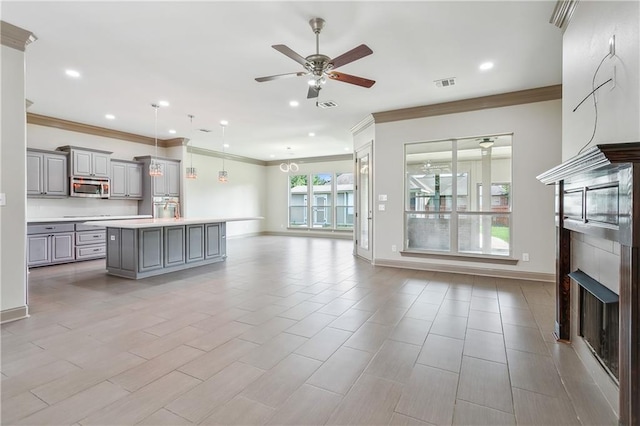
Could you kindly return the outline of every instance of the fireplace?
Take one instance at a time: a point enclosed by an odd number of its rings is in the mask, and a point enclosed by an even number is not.
[[[582,347],[588,357],[593,356],[595,367],[598,361],[609,375],[591,369],[591,374],[602,374],[617,391],[619,423],[625,425],[640,425],[640,143],[600,144],[537,177],[542,183],[556,185],[556,310],[555,337],[560,341],[573,342],[577,352]],[[581,262],[585,269],[594,268],[593,263],[583,259],[573,259],[572,250],[580,251],[588,240],[598,247],[609,243],[615,255],[609,256],[610,263],[592,276],[578,269]],[[602,283],[602,275],[608,281]]]
[[[579,285],[579,304],[578,327],[579,335],[604,369],[617,383],[619,375],[619,362],[618,358],[619,334],[619,299],[618,295],[582,271],[578,270],[568,275]]]

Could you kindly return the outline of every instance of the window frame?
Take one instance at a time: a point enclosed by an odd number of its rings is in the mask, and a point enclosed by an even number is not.
[[[502,133],[485,136],[452,138],[424,141],[408,142],[403,145],[403,191],[405,199],[403,201],[403,246],[402,255],[448,258],[457,258],[463,260],[471,260],[503,262],[513,263],[518,260],[513,258],[514,251],[513,242],[513,192],[514,188],[513,169],[513,163],[514,133]],[[509,171],[510,175],[510,182],[505,182],[501,179],[497,182],[491,182],[491,186],[508,183],[510,187],[509,202],[509,210],[505,212],[458,210],[458,151],[459,153],[458,142],[487,137],[500,137],[508,135],[511,139],[511,150]],[[411,203],[411,189],[409,183],[409,170],[407,158],[407,148],[414,145],[436,142],[448,142],[451,141],[451,175],[454,180],[451,186],[451,196],[452,204],[449,209],[437,211],[425,211],[409,210]],[[485,216],[493,217],[505,215],[509,217],[509,246],[508,253],[503,254],[491,253],[479,253],[459,250],[459,219],[460,215]],[[437,250],[413,248],[409,247],[409,220],[412,215],[440,215],[449,217],[449,250]],[[468,204],[471,202],[471,192],[475,189],[469,174],[467,185]]]
[[[287,222],[287,230],[303,230],[325,232],[353,232],[355,227],[355,180],[351,192],[351,205],[338,204],[338,185],[337,180],[339,175],[346,174],[353,174],[353,171],[340,171],[336,172],[311,172],[290,174],[287,178],[287,211],[288,215]],[[316,205],[315,200],[317,195],[322,193],[314,193],[313,177],[317,175],[327,175],[331,176],[331,189],[329,202],[329,207]],[[291,179],[295,176],[306,176],[307,182],[306,202],[304,206],[300,205],[291,206]],[[331,216],[331,225],[326,227],[317,227],[313,226],[313,221],[318,208],[325,209],[329,208],[328,214]],[[295,225],[291,223],[292,213],[292,207],[297,208],[304,207],[306,222],[304,225]],[[352,220],[351,227],[338,226],[338,209],[345,209],[345,217],[348,217],[348,209],[352,209]],[[348,194],[345,197],[347,204],[349,200]],[[349,194],[349,191],[343,191],[339,193]]]

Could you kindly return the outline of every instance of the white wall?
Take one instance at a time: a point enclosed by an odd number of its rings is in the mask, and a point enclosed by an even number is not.
[[[265,226],[265,231],[279,233],[295,233],[306,232],[310,235],[317,234],[326,236],[331,234],[331,232],[296,229],[288,230],[288,214],[289,174],[283,172],[279,169],[279,165],[266,167],[267,187],[268,193]],[[325,173],[349,173],[354,171],[354,166],[351,160],[343,161],[299,163],[299,171],[294,174]]]
[[[0,49],[1,61],[1,89],[2,95],[1,106],[0,181],[0,193],[6,194],[6,206],[0,207],[0,295],[2,311],[26,306],[26,204],[25,200],[26,186],[26,151],[25,94],[25,59],[24,52],[1,45]]]
[[[228,173],[228,183],[222,183],[218,182],[218,171],[222,170],[222,158],[193,154],[193,165],[197,170],[198,177],[194,180],[183,179],[185,201],[184,208],[186,217],[248,217],[265,216],[266,206],[269,189],[267,185],[265,166],[236,161],[225,160],[225,169]],[[255,234],[264,231],[264,220],[232,222],[227,223],[227,237]],[[186,167],[190,167],[191,161],[190,155],[186,153],[182,163],[184,176]]]
[[[374,161],[374,201],[378,194],[388,194],[385,212],[374,209],[374,261],[408,261],[399,254],[391,251],[391,246],[403,247],[403,221],[404,143],[495,134],[513,133],[513,169],[512,184],[513,196],[512,225],[513,256],[520,259],[523,252],[529,253],[531,262],[520,262],[516,265],[509,265],[411,257],[410,262],[418,262],[426,267],[441,265],[472,267],[478,269],[506,270],[548,274],[554,274],[555,253],[554,188],[543,185],[535,178],[538,174],[558,164],[561,157],[561,100],[556,100],[522,105],[385,123],[375,124]]]
[[[613,75],[613,66],[616,70],[616,84],[613,90],[610,82],[597,92],[598,108],[597,130],[591,146],[596,144],[640,141],[640,36],[639,32],[640,12],[640,1],[583,1],[578,4],[563,37],[563,142],[562,158],[566,160],[576,155],[582,146],[588,142],[593,132],[595,115],[593,101],[589,98],[574,114],[573,109],[592,89],[592,79],[597,66],[609,50],[608,43],[611,36],[615,34],[616,44],[616,54],[615,58],[606,59],[596,77],[596,86],[605,81]]]

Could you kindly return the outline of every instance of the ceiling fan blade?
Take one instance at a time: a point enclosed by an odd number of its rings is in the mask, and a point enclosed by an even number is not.
[[[368,88],[372,87],[375,83],[375,81],[360,77],[342,73],[338,72],[330,72],[327,74],[330,79],[344,82],[364,87]]]
[[[278,51],[304,66],[306,66],[307,62],[307,60],[303,57],[285,45],[272,45],[273,48]]]
[[[361,44],[353,49],[333,59],[328,63],[333,65],[331,69],[335,69],[349,63],[364,57],[373,53],[373,51],[367,46],[365,44]]]
[[[320,88],[315,86],[310,86],[308,92],[307,99],[316,98],[320,95],[319,94]]]
[[[275,75],[257,78],[254,79],[259,82],[263,82],[270,81],[283,78],[297,76],[302,76],[308,74],[305,72],[293,72],[295,73],[290,73]]]

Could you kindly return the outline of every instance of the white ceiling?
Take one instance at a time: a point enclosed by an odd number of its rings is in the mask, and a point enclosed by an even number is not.
[[[226,139],[229,153],[265,160],[289,158],[288,146],[296,157],[337,155],[352,151],[351,128],[371,113],[546,86],[561,83],[561,31],[548,22],[556,1],[441,1],[337,1],[307,2],[289,1],[113,2],[1,1],[1,19],[33,32],[39,39],[26,49],[27,98],[34,102],[29,112],[154,137],[153,101],[169,100],[170,106],[158,112],[158,138],[190,137],[195,146],[222,151],[222,131],[218,121],[227,119]],[[339,107],[331,109],[316,108],[314,100],[308,100],[305,76],[258,83],[256,77],[299,71],[303,67],[269,46],[283,43],[304,57],[315,52],[315,37],[307,21],[314,17],[323,17],[327,23],[320,37],[320,52],[333,58],[365,42],[375,53],[338,69],[342,72],[377,80],[371,89],[329,80],[321,92],[320,101],[334,101]],[[451,77],[458,79],[454,87],[436,88],[434,80]],[[212,129],[212,133],[190,132],[188,114],[195,115],[193,127]],[[71,79],[64,74],[68,67],[82,72],[81,79]],[[491,71],[480,71],[478,66],[487,60],[496,63]],[[108,112],[117,116],[113,122],[103,118]],[[298,108],[289,107],[290,100],[299,100]]]

